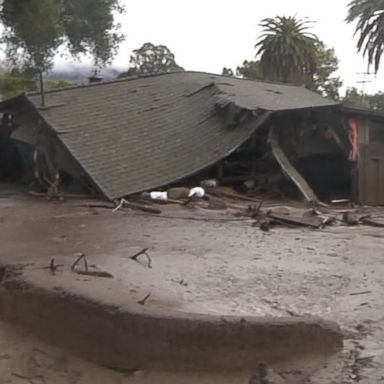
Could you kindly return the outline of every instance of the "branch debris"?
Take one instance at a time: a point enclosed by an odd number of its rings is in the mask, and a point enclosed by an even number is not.
[[[78,257],[71,267],[71,270],[76,273],[82,275],[92,276],[97,277],[112,278],[115,277],[111,274],[107,272],[103,271],[90,271],[88,267],[88,263],[86,257],[84,253],[79,253]],[[76,267],[79,263],[82,259],[84,262],[84,270],[77,270]]]
[[[151,295],[151,293],[149,293],[141,300],[140,300],[136,302],[140,305],[143,305],[144,306],[146,302],[149,298]]]
[[[50,261],[49,266],[40,268],[43,269],[49,269],[52,275],[55,275],[59,267],[63,267],[65,265],[61,264],[55,264],[55,258],[52,258]]]
[[[145,255],[147,258],[148,262],[147,266],[148,268],[152,268],[152,260],[148,253],[148,248],[144,248],[129,258],[136,261],[140,255]]]
[[[121,199],[119,203],[117,199],[115,202],[116,206],[113,210],[112,212],[115,212],[119,210],[125,206],[129,208],[143,211],[149,213],[157,214],[161,214],[162,212],[160,209],[151,207],[150,206],[134,202],[129,201],[123,198]]]
[[[82,260],[84,260],[84,265],[85,271],[88,271],[88,265],[85,254],[84,253],[80,253],[79,252],[78,257],[74,263],[72,264],[71,269],[71,270],[76,272],[75,267],[76,269],[77,264]]]

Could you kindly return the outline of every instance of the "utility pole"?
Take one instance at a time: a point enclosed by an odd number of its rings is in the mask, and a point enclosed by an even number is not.
[[[372,74],[368,72],[361,72],[355,74],[362,75],[363,75],[363,79],[355,82],[361,84],[361,100],[362,104],[364,103],[365,99],[365,86],[366,84],[371,82],[370,80],[366,80],[366,76]]]
[[[362,75],[363,77],[363,79],[355,82],[361,84],[361,101],[363,105],[365,101],[365,88],[366,84],[371,82],[371,80],[367,80],[367,76],[372,75],[372,74],[369,69],[369,63],[367,66],[367,71],[363,72],[359,72],[355,73],[358,75]]]

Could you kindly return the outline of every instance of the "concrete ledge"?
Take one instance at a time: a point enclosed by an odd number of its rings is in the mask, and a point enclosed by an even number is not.
[[[27,283],[20,274],[15,274],[3,267],[0,274],[0,319],[26,328],[41,339],[101,365],[122,370],[232,370],[254,368],[257,361],[264,360],[271,362],[302,355],[315,354],[330,354],[339,350],[342,346],[342,334],[337,324],[316,318],[221,317],[154,311],[138,305],[127,308],[113,306],[58,290],[49,290]]]

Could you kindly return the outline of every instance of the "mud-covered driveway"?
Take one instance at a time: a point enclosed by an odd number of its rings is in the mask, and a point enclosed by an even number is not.
[[[104,208],[86,207],[87,201],[55,202],[26,198],[1,198],[0,203],[0,235],[2,263],[25,264],[36,274],[36,278],[49,281],[56,279],[63,286],[73,286],[81,293],[95,292],[99,289],[108,290],[108,283],[100,284],[97,278],[62,278],[59,272],[53,277],[46,268],[53,256],[58,264],[71,265],[77,252],[86,253],[89,262],[114,275],[122,288],[108,291],[111,296],[124,295],[131,300],[139,300],[150,293],[147,305],[170,308],[187,312],[245,315],[301,316],[307,314],[316,315],[339,322],[344,331],[346,348],[339,372],[331,371],[312,382],[350,382],[381,383],[384,375],[384,331],[382,327],[384,315],[384,300],[382,296],[384,284],[384,231],[380,228],[335,226],[320,230],[276,228],[266,233],[252,226],[251,221],[221,213],[172,207],[163,208],[163,215],[155,216],[125,210],[114,212]],[[129,257],[146,247],[152,260],[152,268],[148,268],[146,258],[133,261]]]

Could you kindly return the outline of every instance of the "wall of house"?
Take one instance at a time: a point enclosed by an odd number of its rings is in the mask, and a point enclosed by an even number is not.
[[[83,171],[79,165],[66,149],[54,132],[49,129],[39,118],[27,113],[14,111],[15,123],[17,127],[11,136],[12,139],[30,145],[33,149],[37,149],[43,154],[44,162],[44,171],[49,180],[53,181],[57,170],[59,170],[63,180],[68,182],[68,184],[78,184],[84,177]]]
[[[350,117],[358,122],[359,142],[358,180],[358,199],[360,203],[371,205],[384,205],[384,119],[378,119],[373,117],[355,116]]]

